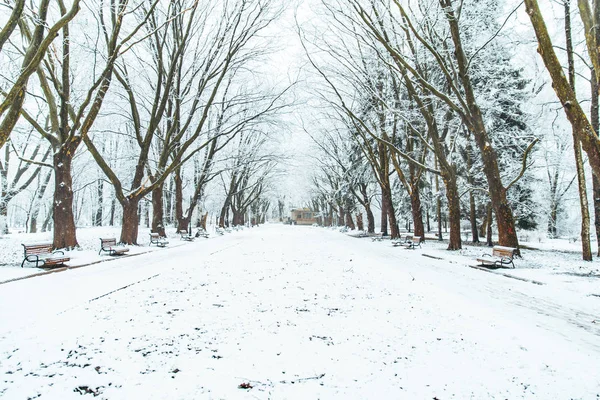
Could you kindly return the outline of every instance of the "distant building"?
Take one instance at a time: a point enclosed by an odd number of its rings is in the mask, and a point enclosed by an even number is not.
[[[291,214],[290,223],[294,225],[305,225],[320,224],[321,221],[320,212],[313,211],[309,208],[296,208],[291,210]]]

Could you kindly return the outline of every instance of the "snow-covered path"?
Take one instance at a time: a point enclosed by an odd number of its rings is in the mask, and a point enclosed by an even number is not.
[[[189,245],[0,286],[0,396],[8,399],[45,398],[59,399],[80,398],[81,393],[109,399],[233,399],[237,398],[310,399],[496,399],[600,399],[600,335],[599,300],[559,287],[534,285],[422,256],[427,250],[408,251],[318,228],[268,225]]]

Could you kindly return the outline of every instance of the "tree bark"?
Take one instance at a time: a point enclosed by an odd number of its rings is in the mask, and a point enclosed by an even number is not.
[[[477,226],[476,211],[476,204],[474,195],[473,190],[469,190],[470,221],[472,234],[472,239],[473,243],[479,243],[479,238]],[[473,165],[471,157],[471,147],[468,143],[465,151],[467,166],[467,181],[471,188],[474,186],[474,180],[471,171]]]
[[[181,177],[181,168],[177,168],[175,172],[174,178],[175,194],[175,216],[177,224],[177,230],[180,231],[184,230],[188,231],[189,226],[191,219],[191,212],[190,214],[190,219],[184,218],[183,205],[183,181]]]
[[[102,179],[99,179],[97,183],[97,200],[98,202],[96,212],[95,212],[93,225],[96,226],[102,226],[103,216],[103,192],[104,188]]]
[[[138,227],[139,223],[138,216],[139,198],[135,197],[129,197],[121,204],[123,209],[122,224],[120,242],[125,244],[134,245],[138,245]]]
[[[46,232],[51,228],[52,222],[53,212],[53,208],[51,207],[50,206],[48,212],[41,229],[42,232]]]
[[[580,202],[581,216],[581,228],[582,256],[584,261],[591,261],[592,257],[590,241],[590,222],[585,173],[579,135],[575,127],[572,127],[573,143],[578,181],[578,186]],[[565,30],[568,64],[569,83],[574,95],[575,93],[575,70],[571,30],[570,9],[570,0],[564,0],[565,24]]]
[[[392,195],[391,188],[388,180],[388,186],[384,187],[383,195],[386,200],[386,207],[391,239],[399,238],[399,229],[397,221],[395,214],[395,210],[392,201]]]
[[[493,208],[491,202],[488,202],[487,209],[487,225],[486,240],[486,244],[491,247],[494,245],[492,236],[493,234],[492,228],[493,222]]]
[[[357,213],[356,216],[357,223],[357,227],[359,231],[364,231],[364,226],[362,213]]]
[[[367,233],[374,233],[375,231],[374,215],[373,214],[367,189],[367,184],[362,183],[364,184],[360,184],[360,192],[362,196],[363,200],[361,203],[365,209],[367,217]]]
[[[443,240],[442,223],[442,206],[441,197],[439,194],[440,190],[439,177],[436,173],[435,177],[436,199],[436,213],[438,233],[438,240],[441,241]],[[435,168],[438,169],[437,156],[435,162]]]
[[[354,230],[356,229],[356,227],[352,218],[352,214],[350,212],[346,212],[345,215],[345,220],[346,218],[345,224],[349,229]]]
[[[30,227],[30,233],[37,233],[37,220],[43,199],[47,188],[49,183],[52,176],[52,171],[48,171],[36,196],[36,200],[31,214]]]
[[[54,155],[53,162],[55,181],[53,211],[54,232],[53,247],[57,249],[61,248],[72,249],[78,246],[76,235],[76,229],[73,211],[73,200],[72,173],[71,169],[74,152],[80,141],[74,141],[69,144],[63,145]]]
[[[343,206],[339,205],[338,208],[338,212],[337,225],[340,226],[345,226],[345,215],[346,213]]]
[[[114,226],[114,221],[116,209],[116,200],[114,197],[111,199],[110,216],[109,225],[112,226]]]
[[[450,227],[448,250],[458,250],[462,248],[462,244],[460,232],[460,201],[456,179],[456,175],[443,170],[442,175],[446,189],[446,195],[448,203],[448,216]]]
[[[424,237],[425,231],[423,221],[422,208],[420,196],[420,190],[417,183],[411,189],[410,197],[411,203],[412,218],[414,227],[414,235],[422,237],[422,241],[424,241],[425,235]]]
[[[599,109],[599,92],[600,88],[594,71],[592,68],[591,75],[591,105],[590,116],[592,127],[595,133],[598,134],[600,126]],[[593,191],[593,204],[595,217],[594,222],[598,249],[597,256],[600,256],[600,180],[596,175],[592,174]]]
[[[152,232],[157,233],[162,237],[166,236],[164,223],[163,194],[163,185],[160,185],[152,191]]]
[[[381,190],[381,233],[383,237],[388,236],[388,201],[386,196],[384,187],[382,185]]]
[[[472,191],[469,192],[470,212],[470,219],[472,235],[472,239],[473,243],[479,243],[479,238],[477,226],[476,211],[476,205],[475,198]]]

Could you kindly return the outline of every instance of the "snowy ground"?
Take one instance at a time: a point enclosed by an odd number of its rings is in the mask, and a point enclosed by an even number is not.
[[[600,399],[600,296],[600,278],[561,273],[576,269],[562,252],[556,260],[542,252],[526,252],[510,275],[528,274],[541,285],[467,267],[468,262],[482,250],[471,246],[459,253],[444,252],[442,244],[431,241],[415,251],[392,247],[389,242],[373,242],[321,228],[268,225],[167,249],[0,285],[0,397],[11,399],[59,399],[80,398],[82,394],[107,399],[317,399]],[[557,269],[538,267],[546,261],[556,263]]]

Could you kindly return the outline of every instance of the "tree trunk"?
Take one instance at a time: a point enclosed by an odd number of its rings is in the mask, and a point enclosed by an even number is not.
[[[160,185],[152,191],[152,206],[153,210],[152,217],[152,232],[157,233],[162,237],[166,236],[164,222],[163,199],[163,185]]]
[[[360,187],[361,194],[363,198],[363,204],[365,211],[367,215],[367,233],[375,233],[375,228],[374,217],[371,206],[367,190],[367,184],[361,184]]]
[[[388,236],[388,200],[386,195],[385,194],[385,190],[383,186],[381,188],[381,233],[383,237]]]
[[[482,223],[479,228],[479,237],[486,237],[487,227],[487,223],[488,219],[487,214],[487,207],[486,210],[485,219],[484,217]]]
[[[363,217],[361,212],[356,214],[357,226],[359,231],[364,231]]]
[[[476,207],[475,198],[472,190],[469,190],[469,202],[470,210],[469,214],[472,234],[472,239],[473,243],[479,243],[479,237],[477,228],[476,211]],[[471,156],[472,149],[470,143],[468,143],[466,148],[465,155],[467,166],[467,181],[470,187],[474,187],[474,180],[471,171],[473,167],[473,164]]]
[[[201,218],[200,223],[200,227],[206,231],[207,230],[207,226],[208,212],[206,212],[204,216]]]
[[[436,214],[438,229],[438,240],[441,241],[443,240],[442,223],[442,206],[440,192],[439,176],[436,173],[435,177],[436,199]],[[438,170],[438,161],[436,156],[435,161],[435,169]]]
[[[550,211],[548,221],[548,236],[553,239],[557,237],[557,222],[558,210],[558,206],[557,202],[553,199],[552,201],[551,199]]]
[[[583,164],[583,160],[579,143],[577,140],[574,144],[577,169],[578,179],[578,185],[580,202],[581,212],[581,227],[582,255],[584,261],[592,261],[592,256],[590,240],[590,223],[589,208],[587,196],[587,191],[585,179],[585,172]]]
[[[460,231],[460,202],[457,184],[456,181],[456,175],[445,172],[442,177],[446,188],[446,195],[448,203],[448,216],[450,227],[448,250],[458,250],[462,248],[462,245]]]
[[[223,206],[218,220],[218,225],[220,228],[224,228],[225,226],[225,219],[229,206],[228,204],[227,204]]]
[[[346,212],[345,215],[345,224],[349,229],[354,230],[356,229],[356,227],[352,218],[352,216],[351,212]]]
[[[3,197],[0,201],[0,228],[2,232],[2,234],[7,234],[9,233],[8,224],[9,226],[8,220],[8,216],[7,211],[8,201],[6,197]]]
[[[582,256],[584,261],[591,261],[592,257],[590,241],[590,222],[585,173],[579,135],[577,130],[573,125],[572,129],[573,141],[577,174],[581,213],[581,228]],[[571,30],[570,7],[570,1],[564,1],[565,23],[565,31],[568,63],[569,85],[575,94],[575,70]]]
[[[172,223],[173,200],[173,179],[169,179],[168,190],[163,194],[165,203],[165,206],[163,210],[163,217],[164,223],[168,224]],[[163,186],[165,185],[160,185]]]
[[[53,248],[57,249],[61,248],[72,249],[78,246],[76,235],[76,229],[73,211],[73,196],[71,168],[72,160],[76,147],[65,144],[54,154],[53,162],[55,181],[53,209],[54,234],[53,243]]]
[[[126,198],[126,201],[122,204],[123,212],[121,233],[120,240],[121,243],[132,245],[137,245],[139,221],[138,218],[138,208],[140,199],[136,197]]]
[[[479,238],[477,226],[476,211],[476,205],[474,196],[472,191],[469,192],[470,210],[470,219],[473,243],[479,243]]]
[[[597,81],[595,72],[592,68],[591,75],[591,104],[590,117],[592,126],[595,133],[598,134],[600,128],[599,107],[599,92],[600,88]],[[600,256],[600,180],[592,173],[593,193],[593,203],[595,219],[594,220],[598,249],[597,256]]]
[[[426,209],[426,214],[427,232],[429,233],[431,232],[430,217],[430,209],[429,204]]]
[[[116,199],[113,197],[111,201],[110,214],[110,219],[109,224],[110,226],[114,226],[114,222],[116,209]]]
[[[410,197],[411,203],[412,219],[414,227],[414,236],[418,236],[422,238],[422,241],[424,241],[425,233],[423,221],[422,208],[420,197],[420,191],[417,182],[417,184],[412,185],[411,190]]]
[[[188,231],[190,230],[191,220],[186,217],[182,216],[182,217],[177,219],[177,230],[180,231]],[[197,220],[200,221],[200,220],[201,219]],[[200,226],[199,223],[198,226]]]
[[[487,209],[487,225],[486,240],[486,244],[491,247],[493,246],[493,240],[492,236],[493,234],[492,228],[493,222],[493,208],[491,202],[488,202]]]
[[[389,223],[390,233],[391,239],[399,238],[399,229],[392,200],[391,186],[386,186],[383,194],[386,199],[386,206],[388,219]]]
[[[175,172],[174,178],[175,188],[175,216],[177,224],[177,230],[180,231],[184,230],[187,231],[191,220],[191,212],[190,214],[190,218],[184,218],[183,205],[183,181],[181,177],[181,168],[177,168]]]
[[[345,211],[342,205],[338,206],[338,214],[337,225],[340,226],[345,226],[344,215],[345,217]]]
[[[30,233],[37,233],[37,220],[44,196],[46,191],[52,175],[52,171],[48,171],[36,196],[36,200],[35,200],[31,215],[30,228]]]
[[[41,229],[42,232],[47,232],[50,228],[52,224],[53,207],[48,207],[48,212],[45,219]]]
[[[94,218],[93,226],[102,226],[103,214],[103,180],[99,179],[97,183],[97,189],[96,187],[97,197],[97,203],[98,201],[96,212]]]

